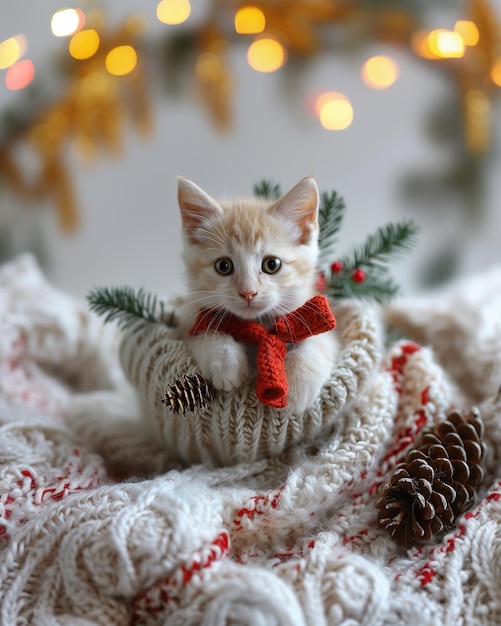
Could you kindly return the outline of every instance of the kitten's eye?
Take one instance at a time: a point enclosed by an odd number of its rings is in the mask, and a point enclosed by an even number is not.
[[[217,260],[214,265],[216,272],[224,276],[232,274],[234,270],[233,264],[231,260],[227,258],[223,258]]]
[[[268,257],[263,260],[262,265],[262,269],[265,273],[269,274],[273,274],[279,271],[282,263],[279,258],[272,257]]]

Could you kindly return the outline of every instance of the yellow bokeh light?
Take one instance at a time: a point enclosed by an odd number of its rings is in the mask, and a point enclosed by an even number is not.
[[[124,45],[113,48],[108,54],[106,58],[106,67],[109,73],[113,75],[120,76],[128,74],[133,71],[137,63],[137,54],[134,48],[129,45]]]
[[[187,20],[191,13],[191,6],[189,0],[161,0],[157,6],[157,18],[162,22],[170,25],[174,25],[182,23]]]
[[[260,72],[267,73],[275,71],[282,67],[286,61],[287,56],[285,49],[280,42],[273,38],[269,37],[264,37],[255,40],[250,46],[247,53],[247,59],[250,66],[255,70]]]
[[[396,63],[388,57],[382,56],[376,56],[367,60],[362,69],[362,77],[365,83],[369,86],[376,89],[385,89],[392,85],[396,80],[398,76],[398,69]]]
[[[0,69],[5,69],[15,64],[23,55],[27,47],[26,36],[20,34],[0,42]]]
[[[236,13],[234,23],[236,32],[239,34],[257,34],[264,31],[266,21],[265,16],[261,9],[251,6],[246,6],[239,9]]]
[[[9,67],[13,65],[20,57],[20,53],[19,46],[15,38],[10,38],[0,43],[0,69],[4,69]]]
[[[433,55],[438,58],[460,58],[464,56],[465,48],[463,40],[460,34],[456,32],[440,29],[438,29],[431,32],[428,36],[428,44]]]
[[[492,80],[497,86],[501,87],[501,58],[494,63],[494,64],[490,72],[490,76]]]
[[[98,50],[100,43],[99,35],[95,29],[87,29],[79,32],[72,37],[69,43],[69,51],[72,57],[79,60],[87,59],[93,56]]]
[[[85,15],[81,9],[71,9],[69,8],[60,10],[54,13],[51,20],[51,30],[54,35],[58,37],[63,37],[73,35],[83,27],[85,23]]]
[[[315,107],[321,123],[324,128],[328,130],[343,130],[347,128],[351,125],[354,116],[352,106],[349,100],[344,94],[336,92],[327,92],[316,98]]]
[[[475,46],[479,41],[479,32],[478,28],[474,22],[470,20],[460,20],[455,23],[454,31],[460,35],[463,39],[464,45],[469,46]]]

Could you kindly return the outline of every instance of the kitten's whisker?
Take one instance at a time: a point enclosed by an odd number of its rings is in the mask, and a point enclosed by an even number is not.
[[[277,306],[277,311],[281,314],[278,316],[282,319],[286,326],[289,334],[291,336],[293,336],[293,329],[290,320],[286,317],[290,312],[286,307],[282,306],[278,305],[280,306]]]
[[[202,303],[201,308],[216,308],[220,299],[220,295],[218,292],[211,290],[210,292],[209,290],[205,292],[204,291],[194,292],[192,294],[207,294],[199,296],[201,297],[191,299],[184,305],[180,308],[186,308],[194,304]]]
[[[323,308],[322,308],[315,304],[314,305],[313,303],[312,308],[316,310],[316,312],[320,314],[321,319],[325,320],[323,321],[328,321],[328,319],[324,312]],[[330,305],[329,303],[329,307],[330,309]]]
[[[192,329],[191,333],[190,342],[193,341],[195,336],[200,335],[197,331],[202,322],[206,320],[208,316],[211,316],[211,320],[207,325],[207,331],[203,332],[203,351],[205,351],[205,346],[209,332],[213,324],[214,320],[217,316],[217,310],[213,309],[209,309],[205,310],[202,309],[197,317],[195,324]],[[203,311],[203,315],[199,320],[199,316]]]
[[[184,304],[180,306],[178,310],[181,312],[194,306],[193,305],[197,306],[196,311],[188,317],[185,315],[180,317],[184,317],[184,326],[191,328],[196,321],[197,318],[200,311],[204,309],[211,309],[216,308],[220,299],[219,293],[210,291],[204,292],[201,291],[197,293],[206,294],[197,298],[193,298]]]
[[[321,307],[314,303],[310,303],[310,306],[318,313],[322,320],[326,322],[328,321],[328,318],[325,313],[322,307]],[[299,319],[305,324],[305,320],[302,315],[297,309],[294,310],[290,312],[294,318],[295,315]]]
[[[206,319],[210,317],[210,321],[207,324],[207,332],[211,331],[215,332],[213,327],[221,313],[220,309],[207,309],[201,311],[202,315],[200,318],[199,323],[200,325],[202,322],[206,323]],[[195,328],[195,332],[198,326],[198,324]]]
[[[220,308],[212,311],[208,311],[208,313],[212,313],[213,315],[211,322],[208,325],[207,330],[204,334],[204,338],[203,349],[205,352],[205,345],[209,335],[209,332],[216,334],[218,333],[220,326],[224,319],[228,311],[224,308]]]

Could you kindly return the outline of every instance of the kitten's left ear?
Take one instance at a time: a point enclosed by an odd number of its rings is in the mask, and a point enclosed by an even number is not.
[[[295,226],[298,232],[298,243],[304,244],[308,242],[311,236],[316,230],[318,226],[319,191],[315,181],[311,176],[303,179],[298,183],[273,206],[272,211],[281,214],[284,218]]]

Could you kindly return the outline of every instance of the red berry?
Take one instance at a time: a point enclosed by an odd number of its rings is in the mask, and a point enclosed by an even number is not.
[[[366,273],[361,269],[355,269],[352,275],[352,280],[356,283],[361,283],[365,280],[366,276]]]
[[[331,271],[336,274],[342,271],[343,267],[343,265],[341,261],[336,261],[331,264]]]
[[[326,279],[324,274],[320,273],[317,278],[316,286],[316,290],[320,292],[324,291],[326,288]]]

